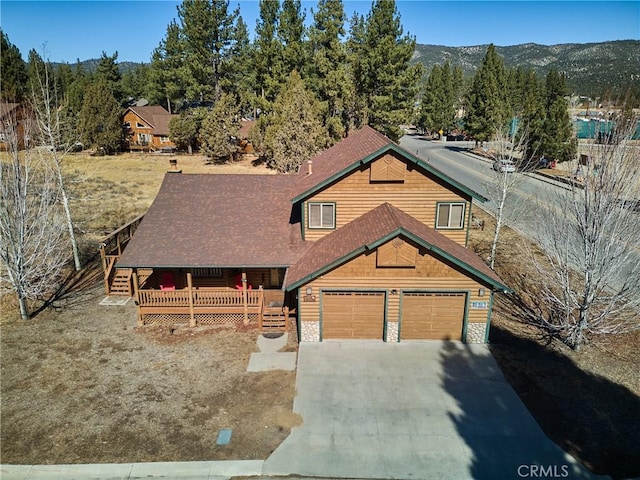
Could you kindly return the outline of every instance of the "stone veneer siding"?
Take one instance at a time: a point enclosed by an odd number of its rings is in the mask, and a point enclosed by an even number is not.
[[[482,323],[468,323],[467,328],[465,342],[469,344],[474,343],[485,343],[486,329],[486,324]]]
[[[386,342],[393,343],[398,342],[398,335],[399,331],[398,328],[398,322],[388,322],[387,324],[386,335]]]
[[[301,321],[301,333],[300,337],[303,342],[320,342],[320,323],[316,321]]]

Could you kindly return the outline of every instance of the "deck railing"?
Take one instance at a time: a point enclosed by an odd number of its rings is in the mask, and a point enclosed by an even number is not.
[[[222,309],[226,307],[236,307],[240,308],[244,307],[243,294],[242,290],[218,289],[191,289],[192,298],[190,299],[189,289],[169,290],[156,290],[140,289],[138,292],[138,302],[140,307],[189,307],[190,303],[194,307],[209,307],[213,308],[218,307]],[[247,307],[252,308],[260,307],[262,303],[263,290],[247,290]]]

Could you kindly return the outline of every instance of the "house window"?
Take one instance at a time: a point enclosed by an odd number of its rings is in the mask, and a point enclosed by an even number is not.
[[[335,203],[309,203],[308,208],[308,224],[309,228],[326,229],[331,229],[335,228]]]
[[[211,277],[222,278],[222,268],[195,268],[191,271],[194,277]]]
[[[464,221],[465,203],[439,203],[437,206],[436,228],[441,229],[462,229],[464,225]]]
[[[148,128],[147,125],[144,124],[139,122],[136,122],[136,127],[139,128]]]

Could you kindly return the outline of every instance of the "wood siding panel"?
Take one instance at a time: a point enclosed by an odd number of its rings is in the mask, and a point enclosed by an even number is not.
[[[320,321],[319,299],[321,290],[333,289],[356,290],[365,290],[370,289],[387,291],[387,321],[394,322],[400,320],[400,296],[402,291],[444,291],[468,293],[466,309],[468,323],[487,323],[489,309],[471,309],[471,302],[485,302],[489,304],[489,288],[466,276],[452,267],[432,257],[428,252],[422,251],[418,254],[416,268],[376,268],[376,251],[362,254],[345,264],[334,269],[300,288],[299,293],[302,300],[306,286],[312,287],[316,301],[310,302],[300,301],[300,321]],[[486,292],[484,297],[479,296],[479,288],[484,288]],[[398,294],[391,294],[391,290],[397,290]]]
[[[387,202],[431,227],[435,227],[437,202],[466,202],[466,209],[471,207],[470,200],[455,193],[439,183],[421,169],[409,165],[405,174],[403,183],[371,183],[368,165],[348,175],[337,183],[326,188],[307,200],[302,206],[307,212],[307,202],[336,202],[336,228],[343,226],[383,203]],[[463,246],[466,242],[468,210],[465,210],[465,224],[462,230],[437,230]],[[334,230],[310,230],[305,220],[305,240],[314,241]]]

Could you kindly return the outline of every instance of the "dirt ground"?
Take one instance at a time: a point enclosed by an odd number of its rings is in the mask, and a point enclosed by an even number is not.
[[[631,334],[590,338],[591,342],[578,352],[573,351],[558,341],[548,339],[536,328],[522,323],[518,315],[518,305],[505,296],[498,296],[494,309],[490,334],[490,348],[505,376],[546,434],[554,441],[596,473],[609,475],[616,479],[640,476],[640,457],[637,452],[640,440],[640,358],[637,354],[637,346],[640,342],[640,331]],[[524,241],[516,232],[507,228],[501,234],[502,241],[496,256],[496,269],[508,285],[517,286],[523,277],[532,282],[533,271],[527,271],[527,263],[523,261]],[[486,221],[484,231],[475,228],[470,235],[470,247],[485,259],[489,253],[494,224],[492,217],[475,207],[474,214]]]
[[[11,464],[35,464],[210,460],[223,459],[264,459],[278,446],[300,420],[292,411],[295,372],[246,373],[250,353],[256,351],[257,330],[236,331],[232,329],[202,330],[136,329],[135,306],[130,302],[124,306],[102,306],[97,303],[104,297],[99,283],[60,302],[57,310],[47,310],[28,322],[3,317],[1,361],[2,368],[1,397],[2,401],[1,462]],[[223,428],[233,429],[229,446],[216,446],[217,433]]]
[[[266,458],[301,420],[291,412],[294,394],[295,372],[246,373],[250,353],[256,350],[257,331],[136,329],[135,306],[99,306],[103,295],[100,272],[95,269],[73,283],[62,298],[27,322],[17,319],[11,301],[0,299],[1,422],[0,427],[0,462],[5,463],[73,463]],[[640,333],[617,337],[597,338],[578,353],[543,337],[539,331],[518,321],[517,306],[501,295],[496,302],[490,335],[491,349],[506,377],[548,436],[596,472],[619,478],[640,476],[640,458],[637,454],[640,437],[640,358],[637,354]],[[76,215],[85,241],[85,258],[95,251],[95,239],[144,212],[156,194],[169,159],[135,155],[112,157],[70,157],[67,165],[74,181],[70,183]],[[510,286],[527,274],[519,235],[506,228],[498,252],[496,269]],[[202,158],[181,156],[178,163],[185,173],[269,173],[263,166],[254,167],[249,160],[226,166],[206,165]],[[485,230],[473,229],[470,234],[470,247],[484,258],[488,257],[493,219],[476,207],[473,214],[486,220]],[[229,446],[215,446],[220,428],[233,428],[232,440]],[[284,349],[295,350],[294,342]]]

